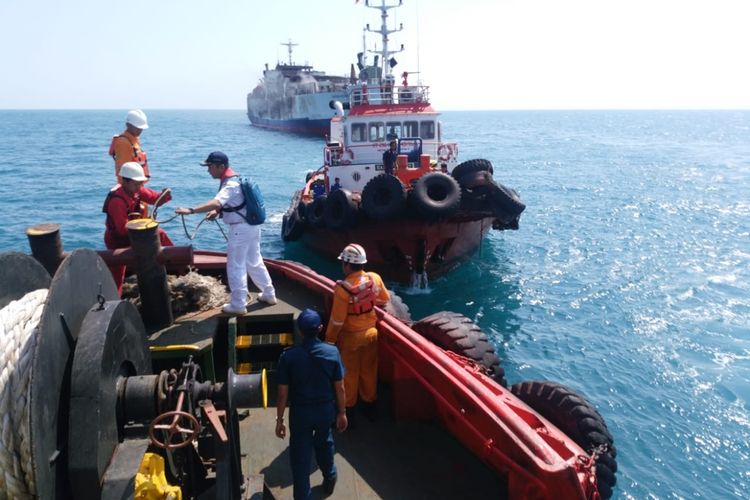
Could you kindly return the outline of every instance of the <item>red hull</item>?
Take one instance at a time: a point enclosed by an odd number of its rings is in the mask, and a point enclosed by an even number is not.
[[[301,240],[320,254],[335,259],[347,244],[355,242],[366,248],[368,261],[367,268],[376,272],[389,279],[407,283],[411,282],[414,274],[425,272],[427,277],[433,278],[446,274],[477,250],[484,236],[491,228],[495,217],[488,214],[486,217],[475,217],[463,219],[459,217],[453,217],[448,220],[430,223],[416,220],[403,220],[376,222],[368,221],[366,225],[360,225],[350,230],[340,231],[327,228],[306,228]]]

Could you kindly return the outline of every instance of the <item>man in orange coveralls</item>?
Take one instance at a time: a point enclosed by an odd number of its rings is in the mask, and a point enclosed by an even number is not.
[[[348,418],[354,419],[353,410],[359,396],[362,401],[364,415],[372,421],[376,418],[378,352],[375,305],[384,306],[390,298],[381,278],[378,274],[364,271],[364,265],[367,261],[364,248],[357,244],[348,244],[339,255],[346,278],[338,282],[335,288],[331,314],[326,333],[326,341],[338,345],[346,371],[344,378],[344,385],[346,392],[346,406]]]
[[[129,111],[126,117],[126,129],[119,135],[113,136],[109,150],[109,155],[113,157],[115,164],[115,173],[118,183],[122,184],[122,179],[120,174],[120,170],[123,165],[128,162],[135,162],[142,166],[147,181],[150,177],[146,152],[142,150],[140,142],[140,136],[143,130],[148,128],[147,118],[144,112],[139,109]]]
[[[106,247],[110,249],[125,248],[130,246],[126,223],[133,218],[139,218],[142,211],[141,202],[153,205],[158,201],[160,206],[171,199],[171,191],[166,187],[161,193],[142,186],[147,179],[142,168],[137,162],[129,162],[122,165],[120,171],[123,181],[110,191],[106,197],[102,211],[107,214],[104,239]],[[110,267],[113,277],[118,288],[118,293],[122,293],[122,286],[125,276],[126,266],[119,265]],[[172,242],[165,232],[159,227],[159,237],[162,246],[173,246]]]

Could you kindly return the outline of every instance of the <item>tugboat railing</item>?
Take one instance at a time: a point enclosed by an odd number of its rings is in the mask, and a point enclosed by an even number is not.
[[[413,104],[418,103],[429,104],[429,86],[419,85],[398,86],[386,85],[372,86],[364,84],[359,84],[348,89],[349,104],[350,108],[362,105],[407,104]]]

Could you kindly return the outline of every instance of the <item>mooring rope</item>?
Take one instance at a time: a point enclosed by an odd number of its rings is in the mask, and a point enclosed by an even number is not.
[[[36,492],[34,472],[31,465],[31,449],[28,408],[29,380],[37,329],[49,290],[41,289],[29,293],[19,300],[13,301],[0,310],[0,499],[34,499]]]

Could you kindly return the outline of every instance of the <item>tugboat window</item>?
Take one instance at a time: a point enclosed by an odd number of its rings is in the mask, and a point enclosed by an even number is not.
[[[365,142],[366,138],[366,131],[365,124],[360,123],[356,123],[351,125],[351,132],[352,142]]]
[[[401,133],[401,122],[387,122],[386,125],[387,132],[386,139],[389,140],[396,139],[400,137],[403,137]]]
[[[383,122],[378,122],[369,124],[369,142],[383,142],[385,138],[385,128]]]
[[[403,123],[403,137],[418,137],[418,121],[409,121]]]
[[[435,139],[435,125],[433,121],[422,121],[420,124],[420,132],[421,130],[420,137],[423,139]]]

